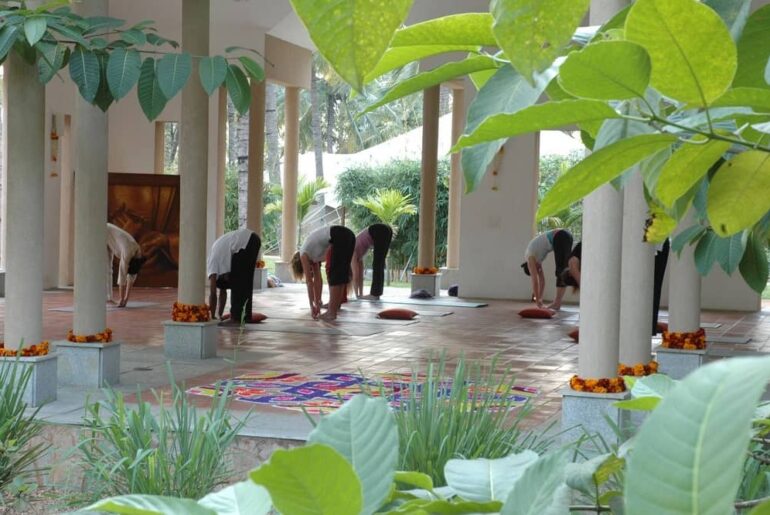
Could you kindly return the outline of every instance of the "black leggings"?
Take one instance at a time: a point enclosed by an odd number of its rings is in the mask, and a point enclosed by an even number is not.
[[[329,285],[332,286],[344,285],[350,282],[351,275],[350,268],[355,246],[356,236],[351,230],[343,226],[339,226],[335,225],[330,228],[330,241],[332,248],[331,262],[328,277]]]
[[[373,296],[380,296],[383,294],[386,260],[393,234],[392,230],[388,225],[382,224],[374,224],[369,227],[368,230],[373,242],[373,264],[372,271],[373,275],[370,293]]]
[[[229,283],[231,291],[231,305],[230,312],[231,320],[239,322],[244,315],[246,324],[251,322],[253,284],[254,271],[261,246],[261,241],[257,233],[252,233],[247,246],[231,256],[231,269]]]
[[[557,287],[565,287],[567,286],[562,277],[562,272],[568,268],[568,261],[572,252],[572,248],[573,238],[570,232],[565,230],[560,230],[554,234],[552,244],[555,261],[555,269],[556,283]]]
[[[664,243],[661,250],[656,253],[654,265],[654,277],[653,306],[652,335],[656,335],[658,332],[657,326],[663,282],[669,254],[670,250],[670,240],[667,239]]]

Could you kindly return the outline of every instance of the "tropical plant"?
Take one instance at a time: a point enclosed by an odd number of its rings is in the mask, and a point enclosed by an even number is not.
[[[149,494],[182,497],[198,497],[212,490],[229,479],[228,450],[238,433],[244,427],[245,420],[234,421],[229,409],[230,401],[228,395],[217,397],[203,414],[191,405],[184,392],[170,376],[172,388],[171,396],[151,391],[156,405],[140,400],[135,408],[127,406],[122,392],[105,389],[105,401],[88,404],[81,439],[78,446],[88,484],[93,488],[93,495]]]
[[[319,51],[356,91],[381,74],[431,56],[455,52],[464,45],[469,57],[436,67],[398,83],[367,109],[372,109],[449,80],[468,75],[479,89],[469,109],[466,131],[453,150],[461,152],[467,188],[472,191],[480,182],[497,152],[508,137],[577,125],[591,152],[557,182],[539,206],[538,219],[554,215],[611,180],[619,188],[626,173],[642,173],[652,218],[646,238],[659,242],[669,236],[692,204],[698,214],[699,224],[686,230],[686,243],[696,245],[695,259],[702,274],[716,262],[730,275],[738,269],[748,284],[761,293],[768,279],[767,236],[770,231],[770,164],[767,137],[770,115],[770,90],[765,71],[770,49],[763,38],[770,25],[770,5],[749,14],[751,0],[638,0],[618,13],[600,28],[579,28],[590,0],[493,0],[489,13],[458,14],[403,27],[413,0],[382,3],[368,10],[353,30],[341,34],[337,29],[347,13],[344,8],[334,12],[341,17],[320,16],[324,3],[291,0]],[[543,93],[552,100],[537,105]]]
[[[41,442],[35,442],[43,428],[37,417],[40,407],[27,414],[27,404],[24,400],[24,394],[28,387],[33,370],[31,366],[25,366],[20,362],[4,359],[0,364],[0,497],[13,482],[25,482],[43,469],[34,467],[50,446]]]
[[[402,216],[412,215],[417,212],[417,208],[411,201],[411,197],[398,190],[392,189],[377,189],[375,193],[364,198],[360,197],[354,200],[354,204],[368,209],[382,223],[394,227]]]
[[[539,165],[538,202],[542,202],[543,198],[559,178],[567,172],[581,158],[575,153],[566,156],[558,155],[550,155],[540,156]],[[542,218],[538,222],[538,232],[544,232],[551,229],[562,228],[569,229],[576,241],[579,241],[582,235],[582,203],[577,202],[553,215]]]

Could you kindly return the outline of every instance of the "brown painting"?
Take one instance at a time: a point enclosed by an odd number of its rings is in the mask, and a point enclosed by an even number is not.
[[[108,221],[130,233],[142,248],[142,252],[148,259],[137,278],[136,286],[163,287],[176,287],[178,279],[180,210],[179,195],[179,176],[171,175],[139,174],[120,174],[110,173],[108,193]],[[117,267],[117,260],[113,265]]]

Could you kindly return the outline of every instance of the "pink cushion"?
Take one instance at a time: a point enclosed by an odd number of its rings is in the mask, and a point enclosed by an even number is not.
[[[418,314],[411,310],[403,308],[390,308],[382,311],[378,313],[378,318],[384,319],[407,320],[412,320]]]
[[[526,318],[545,319],[549,319],[554,316],[554,312],[546,308],[541,308],[534,307],[530,308],[526,308],[522,310],[518,313],[521,317]]]

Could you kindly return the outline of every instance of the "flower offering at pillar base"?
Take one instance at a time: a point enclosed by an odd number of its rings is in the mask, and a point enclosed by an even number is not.
[[[175,322],[188,322],[192,323],[199,322],[206,322],[210,320],[210,315],[209,306],[205,304],[201,305],[194,305],[175,302],[172,311],[172,320]]]
[[[657,373],[658,369],[658,363],[653,360],[647,364],[639,363],[630,366],[622,363],[618,364],[618,376],[628,376],[641,377],[651,375]]]
[[[662,344],[663,347],[672,349],[693,350],[702,350],[706,348],[706,334],[704,328],[700,328],[694,332],[683,332],[679,333],[675,332],[663,331]]]
[[[38,344],[18,349],[6,349],[3,343],[0,342],[0,357],[15,357],[19,356],[24,357],[35,357],[49,355],[49,341],[43,341]]]
[[[570,379],[570,389],[577,391],[591,393],[621,393],[626,391],[625,383],[622,378],[618,377],[612,378],[582,378],[576,375]]]
[[[106,328],[104,332],[88,335],[76,335],[72,329],[68,330],[67,340],[74,343],[107,343],[112,342],[112,329]]]
[[[413,274],[418,275],[436,275],[438,272],[438,268],[434,267],[414,267],[413,272]]]
[[[256,263],[255,268],[260,269],[265,268],[266,265],[264,260],[258,260]]]

